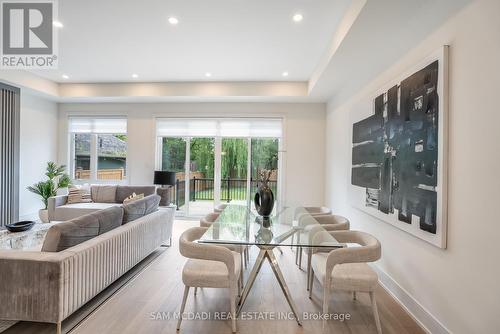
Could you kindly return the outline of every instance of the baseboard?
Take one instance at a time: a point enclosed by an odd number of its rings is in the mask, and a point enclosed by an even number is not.
[[[401,305],[427,333],[438,334],[451,334],[451,332],[435,317],[391,277],[377,265],[373,265],[373,269],[378,273],[381,286],[394,298],[398,301]]]

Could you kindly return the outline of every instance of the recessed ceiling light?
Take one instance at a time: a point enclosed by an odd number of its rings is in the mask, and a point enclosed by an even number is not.
[[[62,77],[64,79],[69,79],[69,76],[65,74],[63,74]]]
[[[53,26],[58,28],[62,28],[64,25],[59,21],[53,21]]]
[[[206,72],[205,75],[206,77],[210,77],[213,75],[209,72]]]
[[[297,13],[293,15],[293,21],[296,22],[301,22],[303,19],[303,15],[299,13]]]
[[[134,73],[133,75],[132,73],[132,78],[136,79],[137,78],[139,77],[138,74]]]
[[[290,74],[289,73],[285,71],[285,72],[282,73],[283,78],[284,77],[286,77]]]
[[[179,21],[176,17],[169,17],[169,19],[168,20],[171,25],[176,25],[180,22]]]

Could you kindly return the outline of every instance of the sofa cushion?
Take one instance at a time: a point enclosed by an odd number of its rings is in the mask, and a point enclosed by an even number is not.
[[[119,206],[119,204],[115,203],[94,203],[83,203],[67,204],[59,206],[54,209],[53,218],[52,220],[61,221],[66,221],[72,219],[91,213],[104,209],[112,207]]]
[[[144,194],[144,196],[148,196],[154,194],[155,192],[155,186],[122,186],[118,185],[116,191],[116,197],[115,199],[116,203],[123,203],[125,199],[134,193],[139,194]]]
[[[92,185],[91,188],[91,197],[93,202],[104,203],[116,203],[116,199],[117,185]]]
[[[124,212],[123,219],[123,224],[133,221],[141,217],[156,211],[157,212],[160,200],[160,196],[156,195],[151,195],[142,199],[136,200],[123,205]]]
[[[123,217],[123,210],[120,206],[115,206],[107,209],[97,211],[53,226],[47,232],[42,248],[42,252],[58,252],[72,247],[109,231],[121,225]]]

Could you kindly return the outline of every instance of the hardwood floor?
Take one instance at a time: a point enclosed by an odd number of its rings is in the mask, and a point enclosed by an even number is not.
[[[165,251],[143,271],[72,330],[71,334],[105,333],[110,334],[141,333],[176,333],[176,319],[166,319],[179,310],[184,288],[181,278],[181,272],[185,259],[179,254],[177,240],[183,230],[198,224],[190,221],[175,221],[173,245]],[[350,320],[341,321],[329,320],[324,329],[322,320],[303,320],[303,326],[298,326],[293,318],[282,320],[238,320],[238,329],[240,334],[290,333],[377,333],[372,313],[368,294],[358,293],[357,300],[353,302],[351,294],[338,292],[330,300],[330,312],[350,314]],[[243,309],[247,318],[255,314],[251,312],[274,312],[269,314],[276,316],[291,312],[269,265],[265,263],[257,278]],[[312,300],[308,298],[308,293],[305,288],[306,274],[297,267],[294,262],[295,257],[289,247],[282,247],[283,255],[275,252],[286,280],[300,313],[305,312],[321,315],[322,292],[320,284],[316,281]],[[425,333],[404,310],[383,288],[379,287],[376,293],[383,333],[388,334]],[[229,312],[228,292],[224,289],[199,289],[195,297],[191,288],[185,312],[208,312],[213,317],[216,313]],[[231,333],[231,324],[229,320],[210,320],[183,320],[180,333]],[[37,328],[36,333],[53,333],[56,326],[45,325]],[[24,323],[19,328],[19,333],[34,333],[28,330],[30,324]],[[251,253],[251,265],[258,251],[254,248]],[[246,269],[245,278],[250,269]]]

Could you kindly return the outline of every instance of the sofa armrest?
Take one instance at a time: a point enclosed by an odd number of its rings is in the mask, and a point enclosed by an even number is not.
[[[48,216],[50,221],[55,220],[55,209],[60,206],[65,205],[67,202],[68,196],[66,195],[60,195],[58,196],[54,196],[49,198],[48,201]]]
[[[19,251],[7,250],[9,251],[0,251],[0,299],[0,319],[34,321],[56,323],[62,321],[62,295],[61,291],[62,273],[62,254],[37,252]]]

